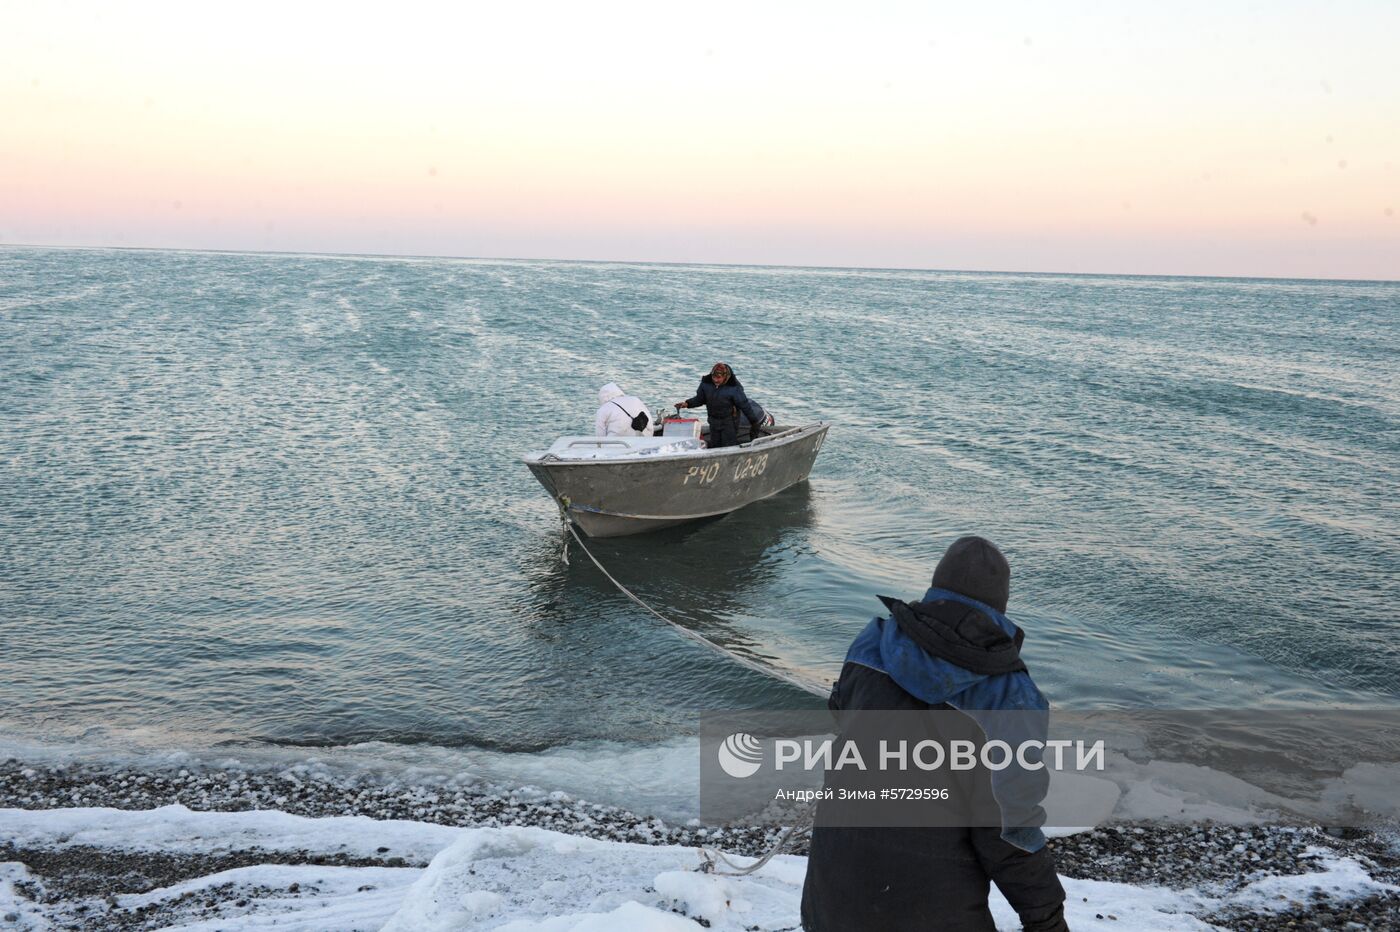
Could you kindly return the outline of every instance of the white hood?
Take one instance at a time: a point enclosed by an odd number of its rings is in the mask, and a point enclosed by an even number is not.
[[[624,393],[616,383],[609,382],[602,387],[599,391],[598,396],[600,404],[605,404],[616,398],[622,397]]]

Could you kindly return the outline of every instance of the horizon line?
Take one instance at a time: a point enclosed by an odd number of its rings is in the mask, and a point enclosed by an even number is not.
[[[305,250],[268,250],[203,247],[174,247],[139,245],[88,245],[6,242],[0,241],[0,248],[101,251],[166,252],[229,255],[303,256],[316,258],[369,259],[439,259],[472,262],[545,262],[573,264],[662,266],[687,268],[780,269],[819,271],[920,272],[948,274],[1141,278],[1148,279],[1207,279],[1227,281],[1297,282],[1317,282],[1363,284],[1400,284],[1400,279],[1305,277],[1171,273],[1035,271],[1008,269],[961,269],[902,266],[817,265],[790,263],[751,263],[626,259],[587,259],[534,256],[502,257],[407,253],[363,253]]]

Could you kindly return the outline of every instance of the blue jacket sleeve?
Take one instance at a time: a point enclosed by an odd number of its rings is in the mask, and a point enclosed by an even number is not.
[[[1042,750],[1048,735],[1048,703],[1025,672],[986,677],[953,698],[950,703],[975,720],[989,740],[1005,742],[1014,753],[1028,742],[1038,742],[1039,749],[1029,747],[1020,759],[1013,756],[1010,766],[991,773],[992,791],[1002,811],[1002,839],[1026,852],[1034,852],[1045,846],[1046,840],[1042,829],[1047,815],[1041,805],[1048,791],[1050,775],[1043,765]]]

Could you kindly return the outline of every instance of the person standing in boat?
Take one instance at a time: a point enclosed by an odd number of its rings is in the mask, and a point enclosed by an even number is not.
[[[711,372],[702,378],[696,393],[692,398],[676,403],[677,409],[705,406],[708,414],[709,432],[708,446],[712,448],[732,446],[739,444],[740,414],[747,418],[751,432],[756,432],[764,419],[764,414],[757,404],[748,399],[743,387],[728,364],[718,361],[712,368]]]
[[[608,382],[599,391],[600,406],[595,417],[595,435],[600,437],[621,436],[651,436],[653,431],[653,418],[645,403],[636,397],[625,393],[616,383]]]

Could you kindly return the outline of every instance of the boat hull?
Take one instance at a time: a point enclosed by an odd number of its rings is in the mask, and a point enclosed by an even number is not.
[[[591,537],[612,537],[642,533],[728,513],[775,494],[807,478],[830,425],[824,422],[768,436],[752,444],[674,455],[618,460],[570,461],[545,457],[525,460],[532,473],[564,508],[572,521]]]

